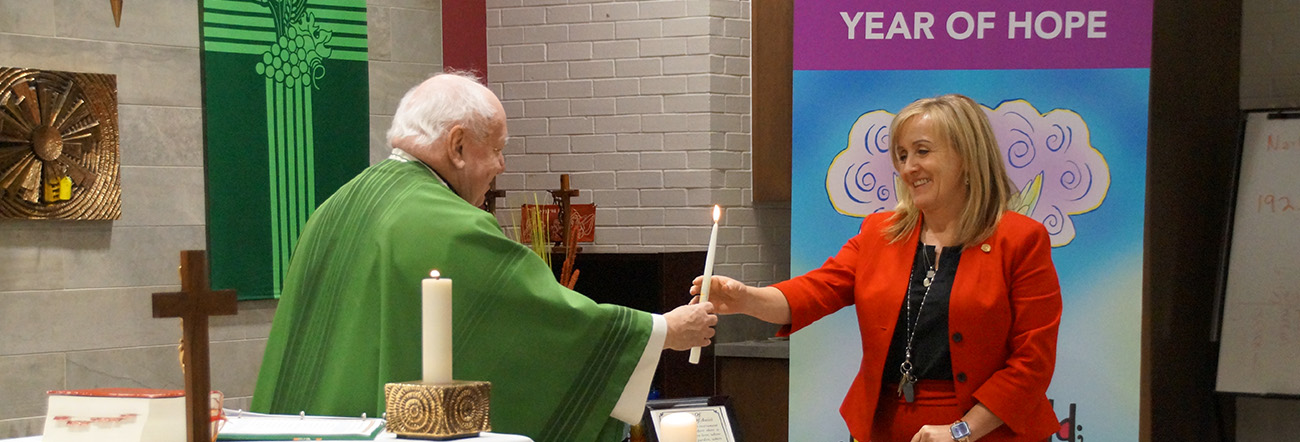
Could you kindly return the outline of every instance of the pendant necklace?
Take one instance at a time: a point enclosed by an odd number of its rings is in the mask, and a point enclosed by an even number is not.
[[[915,274],[915,267],[909,275],[908,285],[905,297],[906,313],[905,324],[908,328],[908,335],[905,350],[905,359],[900,365],[900,372],[901,376],[898,389],[898,395],[902,396],[908,404],[914,402],[915,398],[914,385],[918,379],[912,375],[913,365],[911,361],[913,339],[919,324],[920,315],[923,309],[936,269],[930,265],[926,248],[922,242],[921,251],[927,272],[923,282],[925,289],[918,305],[916,319],[912,319],[910,298],[911,282]]]
[[[926,271],[926,275],[923,281],[923,286],[927,288],[931,285],[935,276],[936,272],[936,266],[931,266],[929,262],[928,255],[928,251],[922,250]]]

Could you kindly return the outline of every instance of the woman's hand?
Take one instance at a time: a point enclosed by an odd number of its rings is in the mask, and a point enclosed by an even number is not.
[[[714,304],[714,313],[720,314],[751,313],[745,308],[749,297],[747,293],[748,286],[738,281],[728,277],[714,274],[711,278],[711,283],[708,302]],[[702,290],[703,276],[699,276],[693,280],[690,294],[696,296],[690,303],[696,303],[700,301],[699,296]]]
[[[789,324],[791,320],[791,310],[784,294],[774,287],[755,288],[725,276],[712,275],[708,302],[714,305],[714,314],[745,314],[773,324]],[[690,303],[696,303],[700,301],[699,297],[703,276],[694,279],[689,293],[696,296]]]
[[[946,425],[924,425],[913,437],[910,442],[953,442],[954,440],[951,434],[950,426]]]
[[[970,432],[969,441],[977,441],[1003,425],[1004,421],[993,413],[983,403],[978,403],[960,419],[966,423]],[[927,425],[922,427],[910,441],[914,442],[953,442],[951,430],[952,424],[946,425]]]

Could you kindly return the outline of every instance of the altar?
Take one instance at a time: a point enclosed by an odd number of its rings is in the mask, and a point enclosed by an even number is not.
[[[181,251],[179,271],[181,278],[181,292],[153,294],[153,317],[180,317],[183,337],[180,347],[181,366],[186,388],[181,390],[126,388],[102,388],[50,391],[43,434],[0,441],[20,441],[97,442],[101,440],[132,441],[189,441],[228,440],[251,441],[324,440],[425,440],[442,437],[471,441],[508,442],[532,442],[528,436],[485,432],[489,429],[485,386],[481,410],[482,423],[458,420],[445,426],[444,397],[421,398],[419,402],[440,405],[432,408],[389,408],[386,419],[322,416],[263,414],[226,409],[221,413],[222,394],[210,388],[211,371],[209,362],[208,315],[232,315],[237,309],[233,290],[210,290],[205,251]],[[411,436],[428,436],[424,439],[410,439]],[[442,386],[453,381],[429,384]],[[440,359],[451,360],[449,354]]]

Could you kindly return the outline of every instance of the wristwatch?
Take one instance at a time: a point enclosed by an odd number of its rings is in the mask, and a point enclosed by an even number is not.
[[[968,424],[961,420],[959,420],[950,426],[950,434],[956,442],[969,442],[971,433]]]

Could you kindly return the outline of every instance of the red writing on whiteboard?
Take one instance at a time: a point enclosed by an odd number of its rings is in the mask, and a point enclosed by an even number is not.
[[[1267,213],[1290,212],[1297,211],[1297,207],[1292,201],[1290,197],[1271,194],[1260,194],[1257,199],[1257,212]]]
[[[1266,151],[1284,151],[1300,149],[1300,138],[1286,138],[1273,134],[1269,134],[1267,140]]]

